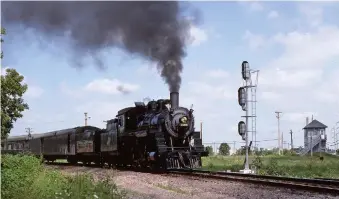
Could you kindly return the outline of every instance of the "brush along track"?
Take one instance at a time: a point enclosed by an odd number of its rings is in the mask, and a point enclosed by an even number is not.
[[[337,180],[312,179],[294,178],[289,177],[269,176],[249,174],[234,173],[228,172],[214,172],[203,170],[193,170],[171,169],[168,174],[177,175],[185,175],[194,177],[198,177],[218,179],[223,180],[238,181],[250,183],[259,184],[267,186],[273,186],[294,189],[310,191],[321,193],[325,193],[337,196],[339,196],[339,181]]]

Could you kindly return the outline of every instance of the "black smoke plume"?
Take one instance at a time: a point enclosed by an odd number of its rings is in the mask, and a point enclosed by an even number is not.
[[[177,91],[180,89],[181,79],[180,75],[183,69],[182,60],[185,55],[185,44],[188,37],[190,22],[184,17],[182,7],[179,6],[179,2],[173,1],[151,1],[147,2],[139,1],[134,2],[130,1],[121,2],[117,1],[101,1],[84,2],[74,1],[70,2],[62,1],[35,1],[27,1],[23,2],[15,1],[2,1],[2,20],[3,24],[16,25],[24,25],[25,27],[32,28],[50,38],[57,36],[64,36],[66,33],[71,40],[71,45],[73,52],[73,59],[78,60],[82,57],[89,54],[96,59],[97,65],[101,66],[102,64],[98,54],[107,47],[118,47],[123,49],[132,54],[136,54],[146,59],[156,62],[161,75],[169,86],[170,91]]]

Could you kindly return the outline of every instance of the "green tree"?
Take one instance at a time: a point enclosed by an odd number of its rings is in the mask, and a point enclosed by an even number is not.
[[[246,150],[245,149],[247,148],[244,147],[240,147],[242,148],[237,149],[235,154],[238,155],[245,155],[246,154]]]
[[[15,69],[6,69],[6,74],[1,74],[1,138],[6,138],[9,134],[12,128],[13,128],[13,124],[17,119],[23,117],[22,113],[25,109],[29,109],[28,104],[25,103],[22,97],[25,92],[26,92],[28,87],[27,84],[23,84],[24,77],[18,73]],[[5,29],[1,27],[1,36],[5,34]],[[3,58],[3,54],[1,51],[1,59]],[[3,42],[2,36],[0,41]]]
[[[226,143],[221,143],[221,145],[219,147],[219,154],[222,155],[229,155],[230,153],[230,146]]]
[[[208,151],[208,155],[211,156],[215,153],[213,153],[213,148],[211,146],[207,146],[206,149]]]

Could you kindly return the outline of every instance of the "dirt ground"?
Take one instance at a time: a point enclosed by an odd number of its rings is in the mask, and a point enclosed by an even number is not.
[[[119,171],[110,169],[106,169],[86,167],[64,166],[53,166],[49,165],[45,167],[59,170],[68,175],[75,175],[83,173],[92,174],[95,180],[102,180],[108,177],[117,184],[119,188],[124,189],[128,192],[128,198],[139,199],[146,199],[150,198],[163,199],[231,199],[302,199],[320,199],[324,198],[329,199],[339,198],[334,196],[311,193],[282,188],[270,187],[264,187],[264,186],[238,182],[233,182],[210,179],[204,179],[196,177],[171,176],[163,174],[155,174],[127,171]]]

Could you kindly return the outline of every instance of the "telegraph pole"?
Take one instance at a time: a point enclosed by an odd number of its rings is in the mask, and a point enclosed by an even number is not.
[[[284,149],[284,142],[283,135],[283,131],[281,134],[281,143],[282,153]]]
[[[280,114],[283,112],[278,111],[274,112],[276,113],[276,115],[278,122],[278,153],[280,156],[281,152],[281,147],[280,144],[281,146],[280,137],[280,116],[281,118]]]
[[[85,126],[87,126],[87,118],[88,120],[87,116],[87,112],[84,113],[85,117]]]
[[[339,130],[339,126],[337,128],[338,123],[339,124],[339,120],[337,123],[336,121],[335,128],[335,147],[337,151],[338,149],[338,145],[339,143],[338,138]]]
[[[32,129],[33,128],[27,127],[29,128],[25,128],[27,133],[28,133],[28,137],[31,138],[31,133],[33,132]]]
[[[86,112],[84,113],[85,119],[85,126],[87,126],[87,122],[89,118],[90,119],[92,118],[87,116],[89,114]]]
[[[292,130],[290,130],[291,140],[291,150],[293,150],[293,134]]]

